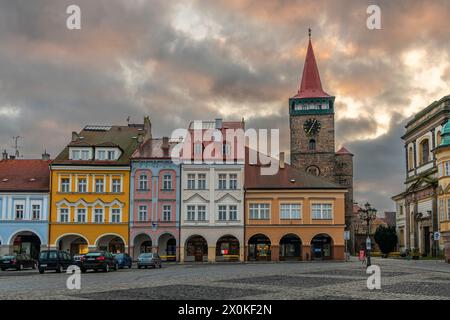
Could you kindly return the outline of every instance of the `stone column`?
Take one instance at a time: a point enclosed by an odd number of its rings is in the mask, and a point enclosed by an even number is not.
[[[442,232],[441,235],[444,242],[444,249],[445,261],[448,263],[450,263],[450,231],[445,231],[447,232]]]
[[[213,247],[208,247],[208,262],[216,262],[216,248],[215,246]]]
[[[181,260],[180,259],[181,257],[180,258],[181,249],[178,245],[176,248],[176,260],[177,262]]]
[[[301,251],[302,254],[301,259],[304,261],[310,261],[312,259],[311,254],[311,245],[309,244],[304,244],[303,246],[302,244]]]
[[[271,261],[279,261],[279,246],[277,245],[271,245]]]
[[[184,261],[185,258],[184,253],[185,253],[184,246],[180,246],[179,249],[179,261],[183,263],[184,263],[185,259]]]

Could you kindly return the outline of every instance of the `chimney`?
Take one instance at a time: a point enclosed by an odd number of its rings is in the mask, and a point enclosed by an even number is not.
[[[74,131],[72,133],[72,142],[78,141],[79,137],[78,133]]]
[[[147,140],[152,139],[151,124],[151,122],[149,116],[144,116],[144,129],[145,133],[144,140],[147,141]]]
[[[279,157],[279,167],[280,169],[284,169],[285,167],[285,154],[284,152],[280,152]]]
[[[48,154],[46,150],[45,150],[43,154],[42,155],[42,160],[46,160],[44,161],[50,160],[50,154]]]
[[[162,146],[164,157],[168,157],[169,155],[169,138],[167,137],[163,137],[162,140]]]
[[[7,160],[8,158],[8,154],[6,150],[4,150],[4,152],[2,154],[2,160]]]
[[[15,155],[11,155],[10,154],[9,159],[13,160],[17,157]]]
[[[142,132],[139,132],[137,137],[137,141],[140,143],[142,143],[144,140],[144,136]]]
[[[220,118],[216,118],[215,121],[215,129],[222,129],[222,119]]]

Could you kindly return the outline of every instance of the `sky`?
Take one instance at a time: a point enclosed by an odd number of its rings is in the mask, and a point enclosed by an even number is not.
[[[405,156],[401,139],[407,119],[434,101],[450,93],[450,1],[436,0],[365,1],[361,0],[310,0],[306,1],[277,0],[152,1],[138,0],[0,0],[0,148],[12,152],[13,136],[19,136],[20,153],[27,157],[38,157],[45,149],[54,157],[70,140],[72,131],[79,131],[87,124],[125,124],[128,116],[132,122],[141,123],[145,114],[151,117],[154,136],[170,135],[173,129],[187,127],[190,120],[214,119],[239,120],[244,116],[247,128],[280,128],[281,151],[289,152],[288,99],[297,92],[307,47],[308,35],[307,29],[311,26],[313,45],[325,92],[335,96],[336,147],[344,146],[354,154],[355,200],[361,203],[368,201],[380,211],[395,209],[391,197],[402,191],[405,173]],[[375,3],[381,8],[381,30],[369,30],[366,25],[367,7]],[[73,3],[81,7],[81,30],[68,30],[66,8]]]

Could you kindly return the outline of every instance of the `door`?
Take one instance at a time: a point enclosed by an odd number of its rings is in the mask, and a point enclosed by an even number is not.
[[[429,227],[424,227],[424,252],[427,257],[430,253],[430,234]]]
[[[203,248],[200,246],[196,246],[195,253],[195,262],[203,262]]]

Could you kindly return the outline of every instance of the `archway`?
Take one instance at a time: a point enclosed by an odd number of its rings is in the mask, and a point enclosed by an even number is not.
[[[218,239],[216,246],[216,261],[239,261],[240,251],[240,245],[239,240],[235,237],[231,235],[225,235]]]
[[[109,234],[99,237],[96,241],[96,245],[97,249],[103,251],[107,251],[114,254],[120,253],[124,253],[125,251],[125,243],[123,239],[119,236],[114,234]]]
[[[84,254],[88,253],[89,249],[88,248],[88,241],[83,236],[76,234],[72,234],[68,235],[65,235],[59,238],[57,242],[57,246],[59,250],[65,251],[71,254],[72,255]]]
[[[271,261],[271,242],[269,238],[265,235],[261,234],[256,234],[249,239],[248,244],[248,261]]]
[[[199,235],[193,235],[186,240],[186,250],[185,261],[189,261],[202,262],[207,261],[208,255],[208,246],[207,242],[205,238]]]
[[[137,235],[134,239],[133,245],[134,245],[133,253],[133,257],[136,259],[141,253],[151,253],[153,245],[152,240],[150,236],[142,233],[142,234]]]
[[[19,231],[10,238],[9,244],[12,245],[12,252],[18,254],[26,254],[30,255],[33,259],[37,259],[39,255],[40,251],[40,247],[42,243],[40,238],[37,234],[32,231]]]
[[[164,233],[159,237],[158,242],[158,253],[162,260],[169,261],[176,261],[176,246],[177,246],[175,237],[172,234],[168,233]]]
[[[325,234],[317,234],[311,241],[311,255],[312,259],[317,260],[321,260],[332,259],[332,257],[333,251],[332,253],[333,241],[332,239],[329,235]]]
[[[281,238],[280,243],[280,261],[296,260],[300,260],[301,258],[301,247],[302,243],[300,238],[297,235],[293,234],[287,234]]]

